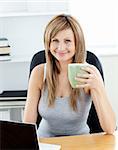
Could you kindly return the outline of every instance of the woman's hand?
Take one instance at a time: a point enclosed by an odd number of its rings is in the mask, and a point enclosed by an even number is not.
[[[88,65],[87,67],[83,67],[82,70],[86,71],[88,73],[80,75],[78,72],[78,74],[76,78],[76,79],[78,82],[79,83],[75,86],[78,88],[84,88],[86,91],[87,89],[91,91],[90,92],[99,90],[103,88],[104,86],[103,80],[99,71],[95,66],[88,64]]]

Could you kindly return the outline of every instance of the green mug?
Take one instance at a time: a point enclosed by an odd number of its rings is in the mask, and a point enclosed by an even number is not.
[[[88,72],[84,70],[81,69],[81,67],[86,67],[89,65],[86,63],[70,63],[72,64],[68,64],[68,78],[70,83],[72,87],[72,88],[76,88],[77,83],[78,84],[82,84],[82,83],[77,81],[76,79],[75,81],[75,77],[79,74],[81,75],[82,74],[88,74]]]

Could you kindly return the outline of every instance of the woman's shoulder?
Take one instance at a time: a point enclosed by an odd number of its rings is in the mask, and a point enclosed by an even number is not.
[[[39,85],[42,85],[43,84],[42,80],[43,82],[44,74],[44,68],[45,64],[41,64],[39,65],[38,65],[32,70],[30,78],[32,79],[30,80],[35,80],[33,81]]]
[[[31,73],[37,74],[41,73],[39,74],[43,74],[44,70],[44,68],[45,64],[40,64],[35,67],[34,68]]]

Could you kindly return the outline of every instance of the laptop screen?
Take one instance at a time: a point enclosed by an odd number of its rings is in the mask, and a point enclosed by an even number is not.
[[[35,125],[31,124],[28,124],[16,122],[4,121],[0,121],[0,150],[6,150],[13,149],[18,150],[16,149],[21,150],[39,150],[38,141],[36,132],[36,128]]]

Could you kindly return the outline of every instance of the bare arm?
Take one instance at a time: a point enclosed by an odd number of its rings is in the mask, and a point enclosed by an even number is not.
[[[82,82],[85,83],[81,86],[82,85],[78,85],[79,88],[86,88],[86,87],[90,89],[91,98],[92,98],[94,105],[96,109],[97,114],[102,128],[105,132],[109,134],[113,134],[114,130],[115,132],[116,124],[116,120],[115,115],[109,102],[109,101],[104,85],[102,78],[99,72],[95,66],[91,65],[88,67],[84,69],[90,73],[91,74],[85,75],[86,79],[85,79],[82,77],[77,78],[77,80]]]
[[[38,111],[38,104],[41,94],[41,90],[43,82],[43,65],[39,65],[41,66],[36,66],[33,70],[31,74],[28,87],[28,91],[26,103],[25,107],[24,116],[23,122],[30,123],[36,123],[37,119]]]

